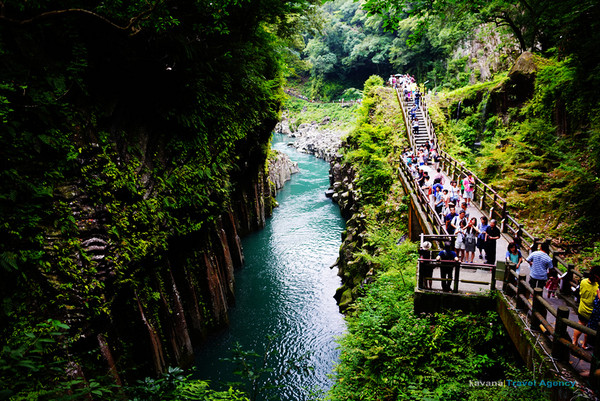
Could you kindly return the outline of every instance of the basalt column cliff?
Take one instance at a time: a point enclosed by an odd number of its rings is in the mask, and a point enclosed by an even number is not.
[[[189,364],[193,359],[193,344],[211,331],[228,323],[228,308],[234,304],[234,269],[243,264],[240,236],[263,226],[272,208],[272,190],[266,171],[269,136],[279,117],[281,75],[272,26],[294,22],[284,17],[305,2],[215,5],[201,2],[135,2],[126,7],[80,9],[69,1],[59,1],[51,10],[39,2],[3,4],[0,21],[0,113],[3,128],[0,137],[0,297],[0,345],[15,348],[22,342],[23,333],[37,331],[40,336],[57,336],[43,325],[50,319],[61,332],[50,357],[67,362],[62,371],[71,378],[87,378],[111,374],[115,382],[164,371],[169,366]]]

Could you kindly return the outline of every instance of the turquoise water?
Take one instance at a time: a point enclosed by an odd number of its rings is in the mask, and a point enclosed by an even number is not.
[[[326,390],[331,386],[329,376],[339,356],[335,339],[343,333],[345,326],[332,295],[340,284],[336,268],[329,267],[336,262],[344,223],[337,206],[323,194],[329,185],[328,178],[329,164],[312,156],[300,153],[285,145],[288,137],[274,134],[273,147],[286,153],[299,164],[300,173],[294,175],[277,195],[279,204],[264,229],[243,239],[245,265],[236,275],[236,307],[231,310],[229,328],[208,342],[200,351],[197,362],[200,379],[209,379],[214,383],[242,380],[232,373],[232,363],[220,360],[232,357],[232,347],[238,342],[245,351],[253,350],[263,355],[266,349],[275,353],[266,366],[274,372],[264,376],[264,383],[280,386],[271,393],[258,397],[262,401],[270,394],[282,400],[306,400],[310,390]],[[289,369],[288,363],[304,356],[303,363],[313,367],[311,371]],[[270,346],[268,336],[276,336]]]

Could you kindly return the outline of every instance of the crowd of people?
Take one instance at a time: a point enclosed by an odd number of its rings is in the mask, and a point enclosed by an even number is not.
[[[440,272],[442,291],[450,292],[453,278],[453,270],[457,262],[473,264],[485,260],[486,264],[496,264],[497,242],[502,236],[495,219],[488,220],[487,216],[470,217],[469,208],[473,202],[476,183],[472,174],[468,173],[457,179],[447,179],[439,167],[439,155],[434,141],[430,140],[426,145],[420,146],[416,149],[408,148],[403,151],[403,160],[425,195],[427,200],[438,215],[447,233],[453,236],[451,240],[445,242],[443,248],[434,258],[439,261],[452,262],[440,264]],[[529,284],[531,288],[545,288],[547,298],[556,298],[558,289],[565,274],[561,274],[556,268],[550,255],[550,247],[548,241],[541,244],[534,243],[529,250],[528,258],[524,258],[521,251],[522,242],[518,232],[507,246],[505,257],[507,265],[515,268],[517,275],[521,274],[521,267],[525,261],[529,266]],[[579,287],[579,306],[577,312],[579,323],[597,331],[600,324],[600,266],[594,266],[590,271],[589,276],[581,281]],[[414,105],[408,112],[413,128],[413,134],[418,134],[417,114],[420,100],[420,95],[413,77],[406,76],[391,76],[389,82],[390,86],[402,89],[407,102],[414,98]],[[433,265],[426,265],[421,273],[420,287],[425,288],[432,288],[432,281],[425,279],[433,276]],[[587,350],[591,347],[588,343],[587,335],[578,330],[574,330],[573,344]],[[431,257],[431,243],[426,241],[422,245],[421,250]],[[583,333],[583,342],[578,342]],[[479,260],[475,258],[477,252]]]
[[[428,144],[419,147],[416,152],[409,148],[404,150],[403,159],[417,183],[425,195],[432,208],[439,216],[443,226],[448,234],[454,237],[444,245],[444,249],[436,256],[441,260],[455,260],[462,263],[477,263],[496,264],[497,242],[502,236],[496,219],[488,220],[487,216],[475,217],[470,216],[469,209],[473,201],[476,182],[472,174],[468,173],[457,179],[447,179],[439,167],[439,159],[434,142],[430,140]],[[543,243],[539,251],[536,244],[532,247],[529,257],[524,259],[521,252],[521,240],[517,235],[506,249],[505,261],[514,264],[518,275],[522,264],[526,260],[530,267],[530,277],[529,282],[532,288],[539,287],[547,289],[548,297],[554,297],[559,284],[560,279],[549,255],[549,246]],[[452,277],[446,265],[441,273],[442,278]],[[444,290],[449,291],[450,281],[446,280],[441,282]],[[429,170],[436,172],[430,175]]]

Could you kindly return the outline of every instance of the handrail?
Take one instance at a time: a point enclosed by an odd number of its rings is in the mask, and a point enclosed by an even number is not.
[[[450,261],[433,259],[419,258],[418,263],[418,268],[419,280],[417,280],[417,289],[428,289],[424,284],[426,280],[439,281],[451,281],[453,284],[452,292],[458,294],[460,283],[487,285],[491,291],[496,290],[496,265],[463,263],[459,261]],[[424,276],[424,271],[425,267],[432,268],[448,266],[453,265],[453,278],[449,279],[429,277]],[[477,281],[461,279],[461,270],[472,270],[474,269],[491,271],[490,280],[488,281]],[[438,237],[439,241],[443,237],[454,236],[451,235],[430,236],[428,237]]]
[[[529,316],[529,322],[531,330],[540,332],[551,346],[552,350],[552,356],[562,362],[568,363],[571,353],[592,364],[590,371],[595,372],[598,367],[598,358],[600,358],[600,338],[598,331],[582,325],[575,321],[568,319],[569,309],[565,305],[554,308],[543,296],[543,288],[533,288],[527,283],[525,274],[517,275],[514,269],[516,265],[508,262],[505,276],[504,294],[515,301],[516,309],[522,311]],[[567,330],[568,326],[588,335],[588,342],[594,344],[594,352],[586,351],[573,344]],[[553,326],[546,318],[548,312],[556,318]],[[515,286],[514,279],[517,278]]]
[[[510,213],[507,202],[489,185],[484,182],[472,171],[466,168],[463,162],[459,161],[440,148],[438,139],[435,132],[435,127],[431,119],[428,108],[428,98],[422,95],[420,107],[423,113],[429,139],[433,141],[437,148],[440,161],[440,166],[445,173],[454,180],[471,173],[475,179],[474,192],[474,201],[478,203],[480,209],[487,218],[499,220],[501,232],[513,240],[518,239],[524,247],[526,255],[531,247],[542,242],[541,238],[536,238],[525,229]],[[545,240],[550,246],[550,253],[555,266],[563,266],[560,270],[566,271],[567,275],[563,282],[560,293],[565,296],[572,295],[572,288],[577,286],[579,281],[583,278],[583,274],[576,270],[574,265],[569,263],[559,256],[563,253],[551,245],[550,240]],[[399,94],[400,89],[395,89],[396,95],[401,107],[407,131],[412,147],[416,150],[416,143],[409,122],[406,104],[403,97]]]
[[[552,357],[568,364],[570,353],[591,363],[590,372],[596,372],[599,366],[600,354],[600,335],[594,330],[568,319],[569,309],[565,305],[555,308],[544,299],[540,288],[533,289],[525,280],[525,275],[517,276],[514,264],[508,263],[505,272],[503,292],[506,296],[513,299],[518,310],[527,312],[531,329],[544,332],[548,341],[552,346]],[[541,239],[533,237],[509,212],[506,200],[499,195],[493,188],[484,182],[461,162],[437,147],[441,169],[453,180],[471,173],[475,180],[473,201],[478,203],[481,211],[489,218],[495,218],[501,221],[500,227],[503,234],[513,239],[518,238],[522,244],[529,248],[535,244],[540,243]],[[424,239],[439,240],[454,237],[448,234],[439,217],[429,202],[428,197],[413,179],[408,178],[409,185],[421,203],[417,207],[426,212],[429,221],[437,235],[421,234],[421,243]],[[554,266],[562,265],[567,274],[563,277],[560,295],[565,301],[571,302],[568,298],[584,276],[561,257],[562,252],[550,247]],[[419,289],[426,289],[425,280],[446,281],[453,281],[453,292],[459,292],[460,272],[463,267],[460,262],[449,262],[456,266],[453,279],[437,279],[423,276],[423,266],[428,265],[434,268],[442,265],[442,262],[420,258],[418,264],[419,279],[417,284]],[[567,331],[568,326],[588,335],[595,345],[593,354],[572,344]],[[423,96],[421,106],[429,139],[437,146],[438,142],[428,110],[426,99]],[[409,139],[416,150],[416,142],[408,121],[407,105],[397,89],[396,94],[402,110]],[[400,169],[406,177],[413,177],[404,160],[400,164]],[[495,290],[495,273],[496,265],[492,265],[493,271],[489,289]],[[556,318],[553,326],[547,319],[548,313]],[[551,240],[546,240],[549,246]]]

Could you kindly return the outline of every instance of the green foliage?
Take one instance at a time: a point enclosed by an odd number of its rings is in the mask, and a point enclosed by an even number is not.
[[[45,322],[39,323],[30,331],[24,331],[22,337],[16,338],[12,345],[4,344],[0,354],[0,400],[45,400],[50,399],[60,401],[78,400],[87,397],[99,397],[107,399],[111,399],[116,391],[115,387],[93,379],[88,380],[73,374],[67,379],[64,371],[76,373],[75,366],[67,361],[60,359],[60,350],[66,348],[64,338],[67,334],[68,326],[56,320],[49,319]]]
[[[290,124],[292,128],[297,128],[301,123],[324,122],[328,119],[327,123],[322,128],[340,131],[347,131],[353,126],[356,120],[358,105],[354,105],[347,107],[343,107],[338,103],[313,103],[292,97],[287,97],[283,106],[285,110],[288,110],[290,118]]]
[[[149,378],[139,381],[137,385],[126,389],[128,397],[131,401],[181,401],[185,400],[220,401],[247,401],[249,400],[244,393],[231,387],[224,391],[220,391],[212,390],[208,382],[200,380],[196,380],[192,378],[193,374],[186,374],[181,368],[169,367],[165,373],[157,379]]]
[[[420,20],[413,33],[413,42],[423,36],[429,26],[441,20],[451,24],[459,24],[467,20],[477,19],[480,23],[492,22],[509,28],[523,51],[536,49],[539,45],[543,51],[553,46],[558,38],[553,36],[550,32],[558,30],[562,21],[556,18],[556,10],[549,6],[548,2],[543,0],[530,2],[521,1],[507,2],[503,0],[485,1],[443,0],[436,0],[429,2],[413,2],[405,0],[366,0],[364,7],[370,15],[378,15],[382,17],[384,27],[388,30],[394,30],[400,22],[408,17],[416,18]],[[578,2],[572,1],[565,5],[565,11],[569,6],[577,8]],[[561,15],[563,22],[567,15]]]
[[[363,89],[363,94],[364,92],[367,96],[371,96],[373,95],[369,92],[374,88],[375,88],[383,86],[384,82],[383,78],[377,75],[371,75],[365,82]]]
[[[356,301],[356,310],[348,319],[348,333],[341,341],[341,360],[336,370],[335,383],[330,393],[331,400],[429,399],[434,400],[505,399],[510,391],[510,398],[518,400],[547,399],[547,395],[538,388],[514,388],[506,389],[475,387],[470,386],[469,380],[482,380],[486,381],[529,378],[531,374],[522,368],[516,368],[518,361],[508,357],[511,345],[497,316],[491,313],[487,316],[470,315],[459,312],[426,316],[415,316],[412,306],[412,293],[414,282],[406,283],[406,277],[398,270],[414,268],[414,256],[400,263],[398,269],[392,269],[380,275],[370,287],[365,296]]]
[[[0,142],[0,226],[0,339],[9,350],[20,350],[20,339],[40,320],[69,317],[70,328],[65,336],[53,337],[57,345],[51,356],[59,361],[68,359],[82,368],[86,377],[99,377],[106,371],[95,341],[89,341],[100,333],[107,335],[124,378],[139,377],[151,366],[138,350],[146,345],[147,337],[138,330],[141,323],[136,294],[162,342],[168,343],[168,285],[163,281],[172,270],[190,280],[202,277],[203,252],[213,245],[206,239],[218,216],[229,209],[232,193],[252,184],[262,170],[271,130],[279,118],[286,53],[281,50],[298,36],[315,1],[310,0],[295,2],[268,0],[259,4],[245,1],[97,2],[86,4],[73,0],[54,1],[3,2],[0,29],[0,115],[3,127]],[[40,371],[29,374],[23,392],[53,389],[54,376]],[[199,309],[206,310],[208,302],[198,290]],[[169,347],[164,346],[167,363],[176,359]],[[215,323],[206,315],[206,328]],[[87,388],[101,391],[91,384]]]

